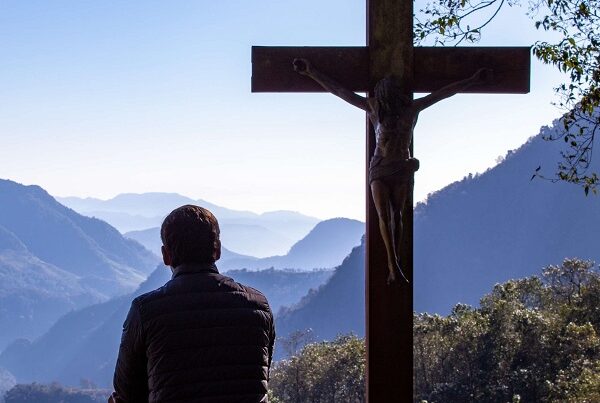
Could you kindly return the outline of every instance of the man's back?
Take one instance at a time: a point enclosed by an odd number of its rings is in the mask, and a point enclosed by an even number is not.
[[[117,395],[127,401],[171,402],[257,402],[266,401],[267,383],[274,339],[273,318],[266,299],[260,292],[237,283],[225,276],[219,274],[215,266],[210,264],[184,264],[173,269],[173,279],[161,288],[141,296],[134,300],[124,327],[123,337],[115,374],[115,389]]]

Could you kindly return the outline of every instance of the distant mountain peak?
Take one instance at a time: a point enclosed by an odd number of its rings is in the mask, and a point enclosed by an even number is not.
[[[284,210],[264,213],[260,215],[250,211],[229,209],[201,199],[195,200],[176,193],[150,192],[148,193],[124,193],[107,200],[91,199],[84,199],[73,197],[57,198],[61,202],[82,214],[97,217],[108,222],[124,233],[135,231],[141,231],[160,226],[165,216],[176,208],[186,204],[194,204],[207,208],[216,216],[220,223],[225,244],[235,252],[245,255],[264,257],[284,253],[298,240],[305,236],[319,220],[299,213]]]
[[[115,229],[103,221],[83,216],[60,204],[43,189],[35,185],[26,186],[9,180],[0,180],[0,307],[0,328],[11,330],[0,332],[0,350],[11,337],[35,336],[65,311],[130,291],[136,287],[155,266],[158,259],[136,242],[126,239]]]
[[[600,261],[600,251],[597,246],[597,230],[600,225],[600,202],[595,196],[586,197],[579,187],[565,183],[554,183],[540,179],[530,179],[533,173],[539,165],[551,176],[565,146],[564,141],[544,141],[542,136],[555,136],[562,131],[562,121],[556,120],[553,126],[544,126],[538,134],[516,149],[508,152],[505,158],[495,166],[478,175],[463,178],[430,195],[424,203],[419,203],[415,209],[415,310],[446,313],[458,302],[477,305],[479,298],[496,283],[537,273],[542,267],[562,262],[564,258],[573,256]],[[600,159],[595,158],[589,170],[599,172]]]
[[[318,250],[325,250],[329,247],[335,247],[335,244],[348,241],[348,238],[351,238],[352,246],[356,246],[360,241],[361,237],[365,230],[365,224],[360,221],[347,218],[333,218],[319,222],[307,235],[307,236],[293,245],[287,256],[303,253],[313,253]],[[345,253],[351,248],[346,248]]]
[[[348,251],[359,244],[365,229],[364,223],[359,221],[346,218],[334,218],[317,223],[306,236],[292,245],[287,254],[259,259],[231,259],[222,264],[228,269],[239,268],[262,269],[273,267],[280,269],[287,268],[307,270],[317,268],[332,268],[338,266],[347,255]]]

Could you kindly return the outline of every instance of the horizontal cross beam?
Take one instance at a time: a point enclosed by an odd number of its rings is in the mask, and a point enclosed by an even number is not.
[[[415,73],[413,91],[426,93],[434,91],[450,83],[467,78],[480,68],[491,68],[494,72],[494,80],[490,83],[469,87],[466,93],[508,93],[519,94],[528,93],[530,89],[530,47],[415,47],[414,52],[414,69]],[[253,46],[252,51],[252,92],[324,92],[323,88],[309,78],[300,75],[293,71],[292,64],[294,58],[307,58],[324,73],[334,78],[345,87],[357,92],[367,92],[378,78],[371,78],[369,72],[369,52],[367,47],[271,47]]]

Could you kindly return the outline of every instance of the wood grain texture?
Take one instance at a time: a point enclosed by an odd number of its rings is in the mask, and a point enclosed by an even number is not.
[[[530,92],[530,47],[454,47],[450,48],[436,47],[417,47],[414,51],[414,68],[413,91],[418,92],[431,92],[445,85],[468,77],[480,68],[489,68],[494,70],[494,81],[489,84],[472,87],[463,92],[469,93],[522,94]],[[319,69],[334,78],[349,89],[358,92],[367,92],[370,87],[369,51],[368,47],[268,47],[254,46],[252,50],[252,92],[325,92],[322,88],[311,79],[300,75],[293,71],[292,64],[294,58],[307,58]]]

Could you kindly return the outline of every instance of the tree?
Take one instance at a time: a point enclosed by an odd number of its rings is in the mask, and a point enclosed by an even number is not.
[[[269,384],[270,390],[270,396],[274,402],[288,402],[292,403],[315,402],[365,402],[365,381],[364,377],[366,357],[364,340],[352,335],[347,336],[339,336],[333,341],[307,344],[296,355],[276,363],[272,371]]]
[[[286,337],[279,337],[277,341],[279,346],[283,349],[284,356],[287,357],[295,356],[304,346],[314,341],[314,334],[311,328],[303,330],[297,330],[291,333]]]
[[[425,401],[430,403],[451,402],[561,402],[588,403],[600,401],[600,292],[600,272],[594,262],[577,259],[565,259],[562,264],[545,268],[540,275],[506,282],[495,286],[491,292],[482,298],[479,308],[457,304],[449,316],[414,314],[414,401]],[[290,358],[276,363],[271,373],[269,397],[274,403],[289,402],[364,402],[365,341],[352,336],[341,336],[332,342],[309,343]]]
[[[559,136],[545,138],[551,140],[563,139],[568,147],[562,152],[555,176],[546,179],[573,183],[581,186],[587,196],[590,190],[596,193],[599,179],[597,173],[589,171],[596,134],[600,128],[600,35],[600,0],[528,0],[527,13],[537,29],[558,34],[556,42],[537,41],[533,47],[533,53],[541,62],[554,66],[569,76],[568,81],[555,88],[558,98],[556,104],[564,110],[563,118],[564,130]],[[433,37],[436,43],[457,45],[463,42],[478,42],[484,29],[490,24],[503,7],[522,6],[522,0],[433,0],[420,11],[422,17],[415,26],[415,39],[417,43]],[[532,178],[537,177],[545,178],[538,167]]]
[[[57,383],[53,383],[49,385],[45,385],[36,383],[30,384],[19,384],[15,386],[7,392],[4,398],[6,403],[54,403],[58,402],[67,403],[93,403],[106,402],[110,392],[107,390],[90,390],[84,391],[71,388],[65,387]]]
[[[577,259],[566,259],[561,266],[550,266],[543,270],[541,275],[518,280],[511,280],[495,286],[491,293],[482,298],[480,309],[458,304],[448,317],[424,314],[416,315],[414,321],[415,401],[442,402],[473,402],[477,401],[496,402],[593,402],[600,401],[600,312],[598,302],[600,291],[600,273],[594,263]]]

